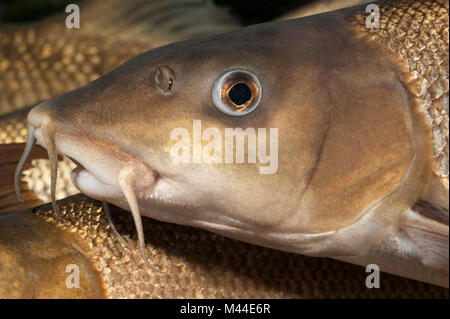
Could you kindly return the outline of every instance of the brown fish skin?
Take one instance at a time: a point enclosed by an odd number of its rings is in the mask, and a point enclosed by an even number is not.
[[[413,288],[409,288],[406,290],[411,291],[408,289],[413,289],[413,290],[418,287],[411,287]],[[402,284],[398,284],[401,286],[402,286]],[[350,266],[352,265],[347,265]],[[427,286],[426,284],[425,286]],[[326,292],[325,294],[327,294]],[[394,278],[395,278],[395,277],[394,276]],[[320,288],[320,285],[319,286]],[[409,286],[408,285],[408,287],[409,287]],[[437,287],[437,289],[438,289],[438,288]],[[419,288],[419,290],[420,290],[420,289]],[[442,291],[442,290],[441,289],[441,291]]]
[[[406,238],[410,246],[422,252],[421,264],[442,274],[441,284],[448,287],[449,201],[449,116],[448,108],[449,88],[448,74],[449,70],[449,22],[448,18],[449,2],[444,0],[438,1],[400,1],[396,2],[380,1],[380,28],[367,29],[365,25],[366,15],[362,13],[358,15],[355,24],[358,36],[372,43],[378,44],[389,52],[398,66],[398,77],[408,93],[410,106],[425,124],[427,133],[422,137],[431,142],[430,149],[424,151],[427,155],[430,167],[426,182],[418,200],[398,221],[398,237],[387,238],[363,255],[355,258],[349,257],[348,261],[358,263],[357,258],[376,260],[386,251],[385,270],[392,267],[402,248],[398,238]],[[410,264],[404,261],[396,264],[400,268],[407,269]],[[416,273],[421,273],[420,266],[410,270]]]
[[[147,243],[147,252],[152,264],[165,272],[162,276],[146,268],[138,251],[125,248],[112,233],[101,203],[79,194],[57,202],[63,219],[57,220],[50,204],[38,207],[25,214],[13,214],[0,219],[0,256],[7,256],[12,270],[0,263],[0,298],[24,298],[39,297],[62,298],[82,297],[131,298],[449,298],[447,289],[387,274],[381,273],[381,287],[377,289],[367,289],[365,283],[367,274],[362,267],[325,258],[315,258],[268,249],[225,238],[199,229],[160,222],[147,218],[143,219]],[[120,233],[133,248],[137,243],[133,222],[130,215],[113,205],[112,215]],[[66,289],[65,283],[68,273],[64,270],[68,263],[74,263],[87,272],[96,269],[90,278],[101,278],[97,281],[82,277],[80,284],[86,289]],[[22,268],[37,275],[36,277],[24,277]],[[7,289],[12,281],[17,283],[21,289]],[[52,291],[45,289],[51,285]]]
[[[366,29],[365,24],[365,15],[361,13],[356,16],[355,26],[358,36],[372,43],[378,43],[392,55],[398,69],[398,77],[405,87],[409,97],[411,106],[425,121],[427,127],[430,131],[432,144],[431,156],[432,162],[432,173],[428,184],[435,184],[435,179],[439,180],[441,186],[433,186],[434,197],[430,194],[424,194],[430,202],[449,217],[449,203],[448,199],[449,185],[449,112],[448,108],[449,84],[448,74],[449,68],[448,50],[449,46],[449,22],[448,18],[449,2],[445,0],[438,0],[429,2],[413,1],[398,2],[380,1],[380,28]],[[430,190],[424,189],[425,193]]]
[[[81,163],[94,178],[117,188],[116,175],[129,160],[158,173],[161,177],[153,190],[156,195],[146,193],[138,199],[142,215],[166,221],[200,227],[226,236],[277,249],[317,256],[329,256],[363,264],[375,259],[387,271],[441,285],[448,285],[448,223],[428,223],[424,233],[408,232],[409,214],[418,214],[412,209],[434,172],[432,128],[426,122],[416,84],[406,64],[384,46],[364,37],[364,6],[307,18],[257,26],[211,38],[180,43],[150,51],[133,59],[93,83],[37,106],[30,112],[29,121],[38,131],[45,121],[53,126],[58,149]],[[201,119],[206,127],[267,127],[280,127],[279,168],[276,174],[261,178],[255,165],[174,165],[170,159],[170,132],[175,127],[191,127],[192,119]],[[263,97],[261,104],[252,114],[239,118],[229,117],[218,112],[211,100],[211,87],[220,74],[235,68],[249,70],[261,77]],[[449,24],[442,18],[448,11],[448,2],[405,1],[400,4],[388,1],[379,3],[387,20],[406,10],[428,11],[437,13],[436,24],[422,24],[423,29],[443,35],[444,41],[438,43],[438,57],[445,58],[445,34]],[[175,73],[172,94],[162,94],[152,82],[152,74],[167,64]],[[114,203],[126,209],[131,208],[121,195],[101,193],[104,189],[87,188],[75,175],[78,187],[88,195]],[[435,235],[436,239],[422,248],[428,234]],[[440,214],[449,216],[444,207],[435,207]],[[390,34],[395,44],[401,34]],[[445,73],[438,73],[437,77],[445,83]],[[383,30],[393,26],[383,21]],[[441,185],[445,187],[446,177],[443,173]],[[383,253],[374,255],[372,248]],[[444,87],[435,93],[446,93]],[[36,132],[39,143],[44,143]]]
[[[0,298],[69,298],[73,299],[82,298],[105,298],[104,284],[99,274],[85,254],[88,249],[80,236],[76,236],[67,231],[63,231],[34,214],[26,211],[0,216]],[[66,280],[70,273],[66,270],[68,265],[75,265],[79,267],[80,283],[78,288],[71,288],[66,285]]]

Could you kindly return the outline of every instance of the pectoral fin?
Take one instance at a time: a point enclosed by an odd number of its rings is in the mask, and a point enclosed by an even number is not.
[[[415,245],[419,257],[424,264],[434,269],[440,273],[448,277],[449,273],[449,224],[448,215],[438,210],[428,203],[419,201],[412,209],[407,212],[400,222],[400,230],[406,234]]]

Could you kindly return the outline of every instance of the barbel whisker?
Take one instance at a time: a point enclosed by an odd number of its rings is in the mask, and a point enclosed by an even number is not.
[[[112,231],[119,239],[128,249],[132,249],[130,245],[128,243],[120,234],[117,230],[117,228],[116,228],[110,212],[109,205],[106,201],[102,201],[102,204],[108,221]]]
[[[136,181],[136,177],[132,170],[133,169],[125,168],[119,172],[119,184],[124,195],[127,201],[131,211],[136,229],[138,237],[139,246],[142,257],[147,266],[151,269],[158,273],[163,274],[160,270],[151,265],[148,260],[145,245],[144,233],[143,229],[142,220],[134,188]]]
[[[21,194],[20,185],[20,177],[22,173],[24,167],[31,153],[32,149],[36,142],[36,139],[34,135],[34,129],[33,125],[28,127],[27,139],[23,154],[22,154],[15,172],[14,181],[14,185],[16,194],[20,202],[24,202]]]
[[[52,206],[57,216],[57,217],[61,217],[60,211],[58,206],[56,202],[56,188],[58,165],[58,156],[56,148],[55,135],[53,127],[50,123],[46,123],[42,127],[42,136],[44,141],[45,147],[47,151],[50,164],[51,184],[51,196]]]

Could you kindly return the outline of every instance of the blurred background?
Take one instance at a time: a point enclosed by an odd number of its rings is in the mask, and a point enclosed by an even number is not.
[[[213,2],[220,6],[224,6],[230,8],[232,14],[240,19],[244,25],[249,25],[269,21],[292,10],[304,5],[314,2],[314,0],[219,0],[213,0]],[[64,8],[69,4],[74,3],[78,4],[83,1],[65,0],[0,0],[0,23],[8,23],[34,21],[44,18],[52,14],[64,12]]]

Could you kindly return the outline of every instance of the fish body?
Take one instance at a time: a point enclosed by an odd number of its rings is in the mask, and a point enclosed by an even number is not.
[[[71,176],[80,191],[94,198],[107,201],[132,212],[138,229],[140,244],[143,251],[140,215],[168,222],[192,226],[258,245],[301,254],[330,257],[365,265],[375,263],[388,272],[448,287],[448,170],[445,165],[448,158],[448,1],[378,2],[381,12],[380,29],[367,29],[365,6],[299,19],[263,24],[208,38],[177,43],[152,50],[129,61],[108,74],[83,87],[40,104],[31,110],[28,120],[34,131],[32,138],[47,149],[54,159],[57,152],[73,158],[79,165]],[[187,163],[174,163],[172,151],[175,143],[171,137],[174,129],[191,130],[201,122],[202,127],[225,133],[228,128],[242,128],[235,134],[242,139],[246,128],[276,130],[277,168],[270,174],[261,174],[260,166],[250,163],[225,163],[226,147],[213,162],[203,163],[202,147],[188,148],[191,152]],[[250,112],[235,109],[230,103],[229,91],[237,82],[246,84],[250,93],[246,106]],[[190,136],[180,141],[182,148],[192,142]]]

